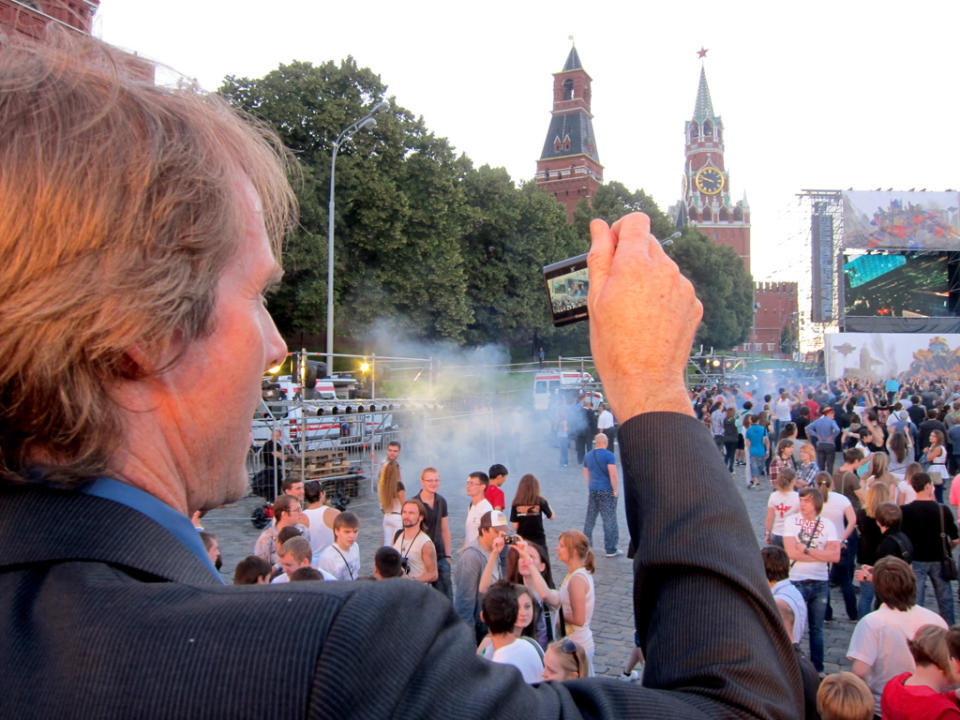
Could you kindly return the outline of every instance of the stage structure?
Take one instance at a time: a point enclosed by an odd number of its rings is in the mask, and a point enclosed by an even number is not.
[[[925,192],[804,190],[802,196],[811,203],[812,321],[836,326],[840,332],[949,334],[960,333],[960,192]]]
[[[960,192],[805,190],[802,195],[811,205],[812,320],[836,328],[837,334],[825,334],[825,366],[830,379],[842,377],[918,379],[960,370],[960,305]]]

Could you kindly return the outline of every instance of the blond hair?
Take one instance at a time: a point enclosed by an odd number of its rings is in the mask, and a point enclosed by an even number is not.
[[[401,484],[401,477],[399,465],[395,460],[389,460],[384,466],[382,471],[378,488],[378,497],[381,508],[384,513],[388,513],[393,511],[394,504],[399,498],[399,488]]]
[[[816,696],[817,710],[823,720],[870,720],[874,719],[875,703],[874,696],[865,682],[852,672],[843,671],[829,675],[822,680]]]
[[[234,112],[221,98],[189,89],[167,89],[124,75],[122,55],[93,39],[54,33],[47,45],[7,38],[0,48],[0,243],[4,259],[0,274],[0,477],[19,482],[31,466],[42,465],[49,481],[67,486],[103,473],[122,440],[121,412],[107,390],[122,379],[140,379],[174,365],[190,342],[210,333],[217,282],[242,235],[238,182],[245,175],[258,193],[267,234],[278,262],[282,239],[295,216],[295,200],[285,174],[289,156],[273,133]]]

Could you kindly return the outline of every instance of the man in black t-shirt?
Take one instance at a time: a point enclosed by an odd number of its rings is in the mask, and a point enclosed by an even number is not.
[[[450,558],[449,552],[451,547],[447,505],[445,498],[436,492],[439,486],[439,473],[434,467],[427,467],[421,473],[421,482],[422,488],[415,497],[421,501],[426,511],[423,526],[427,534],[433,542],[436,549],[438,579],[431,585],[452,600],[452,592]]]
[[[958,530],[952,514],[946,507],[936,502],[931,477],[926,473],[918,473],[910,480],[917,493],[917,500],[902,507],[902,529],[912,543],[914,552],[913,567],[917,580],[917,605],[924,605],[927,576],[931,581],[937,597],[939,612],[948,625],[954,625],[954,612],[950,581],[943,578],[941,572],[941,562],[945,557],[944,542],[941,537],[941,526],[946,535],[948,547],[956,546],[958,542]]]

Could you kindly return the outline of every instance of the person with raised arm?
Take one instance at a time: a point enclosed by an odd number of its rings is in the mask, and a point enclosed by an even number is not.
[[[189,519],[193,512],[237,501],[247,490],[246,456],[263,372],[284,357],[287,349],[267,310],[266,290],[280,279],[282,237],[295,223],[295,203],[284,165],[292,159],[270,130],[237,115],[222,98],[189,87],[163,88],[126,74],[124,57],[95,40],[63,33],[42,44],[6,37],[0,48],[0,256],[0,481],[0,698],[39,717],[152,717],[365,718],[792,717],[802,705],[798,664],[763,575],[748,517],[705,428],[693,418],[683,372],[702,310],[691,285],[662,250],[643,214],[591,224],[589,307],[593,358],[620,428],[624,500],[634,557],[634,620],[647,661],[643,685],[600,680],[526,685],[517,671],[476,657],[475,641],[444,595],[415,582],[308,582],[255,588],[223,585]],[[279,639],[274,629],[297,617],[297,633]]]

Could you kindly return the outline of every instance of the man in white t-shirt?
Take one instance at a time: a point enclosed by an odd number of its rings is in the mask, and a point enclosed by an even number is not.
[[[612,413],[606,404],[601,404],[597,422],[597,428],[599,432],[603,432],[608,438],[608,446],[611,451],[614,449],[614,443],[616,435],[615,424],[615,419]]]
[[[474,471],[468,476],[466,484],[466,492],[471,501],[466,517],[463,547],[475,541],[479,534],[480,519],[485,513],[493,510],[492,504],[484,498],[489,482],[489,477],[483,471]]]
[[[841,546],[838,532],[834,524],[820,514],[823,507],[823,497],[819,490],[813,487],[799,489],[800,512],[786,519],[784,530],[784,547],[793,565],[790,571],[790,578],[806,601],[809,629],[810,659],[818,672],[823,672],[823,631],[829,591],[829,577],[828,564],[838,562],[840,558]]]
[[[542,651],[532,638],[518,637],[513,633],[519,610],[516,591],[510,582],[502,581],[490,586],[483,597],[481,616],[488,629],[494,650],[491,658],[493,662],[515,666],[520,671],[526,684],[541,683],[543,667]]]
[[[333,575],[337,580],[344,581],[356,580],[359,574],[359,549],[356,541],[358,533],[359,522],[357,517],[354,513],[347,511],[339,514],[334,521],[334,542],[323,550],[317,559],[317,568]]]
[[[915,662],[906,641],[912,639],[919,628],[930,624],[947,629],[947,624],[940,615],[916,604],[916,580],[913,572],[908,564],[896,557],[888,556],[878,560],[872,571],[872,580],[877,600],[881,603],[879,609],[866,615],[856,624],[846,656],[852,661],[852,671],[865,681],[874,695],[879,709],[883,688],[890,679],[902,673],[915,671]]]
[[[774,430],[775,440],[779,440],[780,433],[784,425],[792,420],[791,410],[796,401],[792,401],[785,387],[779,389],[780,394],[774,404],[773,408],[775,423]]]

